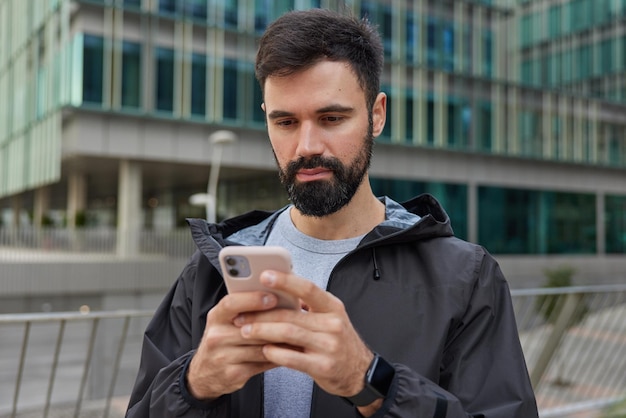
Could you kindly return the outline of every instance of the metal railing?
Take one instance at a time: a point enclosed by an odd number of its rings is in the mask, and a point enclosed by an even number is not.
[[[78,254],[82,257],[89,255],[101,257],[106,257],[117,254],[120,239],[135,243],[137,255],[151,256],[188,257],[195,249],[188,227],[171,230],[142,230],[135,233],[125,233],[120,237],[119,232],[113,228],[81,228],[77,229],[59,228],[36,228],[32,227],[12,228],[0,228],[0,250],[1,260],[12,261],[47,259],[74,254]]]
[[[116,397],[122,396],[122,403],[130,392],[137,368],[142,334],[153,311],[116,311],[114,312],[22,314],[10,314],[0,315],[1,364],[0,373],[0,417],[18,417],[33,411],[42,411],[42,417],[48,417],[52,409],[64,411],[63,416],[79,417],[97,413],[97,417],[123,416],[123,407],[111,412],[111,407]]]
[[[0,315],[0,388],[0,417],[21,417],[24,411],[39,410],[47,417],[51,408],[67,407],[66,416],[85,417],[85,404],[89,404],[90,416],[121,416],[137,370],[143,331],[152,311],[121,311],[117,312],[28,314]],[[565,417],[583,411],[592,411],[626,398],[626,285],[520,290],[512,291],[520,337],[542,417]],[[112,405],[117,399],[121,405],[113,412]]]
[[[626,285],[576,287],[543,289],[515,290],[512,293],[520,337],[531,379],[543,417],[568,416],[576,411],[596,410],[626,398]]]

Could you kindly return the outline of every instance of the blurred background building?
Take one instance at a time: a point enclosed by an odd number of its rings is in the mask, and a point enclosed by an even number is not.
[[[211,164],[222,164],[217,197],[217,220],[255,208],[274,209],[287,203],[267,138],[259,88],[254,77],[255,44],[268,23],[287,10],[314,7],[347,8],[377,24],[384,39],[386,60],[383,87],[389,98],[388,126],[377,142],[371,173],[374,192],[401,201],[423,192],[432,193],[447,207],[456,235],[481,244],[497,256],[514,288],[538,285],[546,267],[565,263],[575,268],[582,283],[625,281],[626,261],[626,0],[346,0],[0,0],[0,224],[10,248],[21,232],[49,226],[66,231],[71,248],[99,233],[107,236],[115,256],[99,262],[100,280],[81,270],[91,260],[84,254],[62,273],[44,263],[30,268],[28,278],[59,275],[55,285],[13,283],[15,293],[63,285],[86,293],[107,287],[133,293],[149,288],[160,296],[184,264],[137,257],[146,253],[145,235],[166,241],[187,240],[188,234],[178,235],[187,217],[205,217],[204,207],[191,205],[189,196],[205,191]],[[235,134],[238,140],[227,145],[208,141],[209,134],[226,129]],[[176,255],[180,260],[194,250],[192,244]],[[71,239],[74,230],[91,234]],[[135,265],[118,271],[125,262]],[[103,283],[88,287],[89,280]]]

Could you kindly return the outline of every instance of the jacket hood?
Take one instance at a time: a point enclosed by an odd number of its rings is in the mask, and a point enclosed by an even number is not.
[[[370,245],[379,242],[392,243],[419,240],[453,235],[449,217],[437,200],[431,194],[422,194],[406,202],[398,203],[388,197],[378,198],[385,204],[386,212],[386,220],[377,226],[364,237],[359,246]],[[214,224],[202,219],[187,219],[193,239],[198,249],[217,267],[217,256],[221,248],[228,245],[264,245],[275,221],[279,214],[291,206],[288,205],[276,211],[252,211]]]

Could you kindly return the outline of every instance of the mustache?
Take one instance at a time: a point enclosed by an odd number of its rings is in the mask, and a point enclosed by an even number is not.
[[[298,170],[303,169],[311,169],[320,167],[334,171],[338,171],[342,168],[342,164],[338,159],[334,158],[327,158],[317,155],[319,156],[315,156],[306,158],[302,157],[294,161],[292,161],[286,166],[286,172],[295,174]]]

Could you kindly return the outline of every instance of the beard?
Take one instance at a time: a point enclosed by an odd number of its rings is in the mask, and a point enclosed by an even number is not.
[[[335,213],[349,203],[361,184],[370,165],[374,140],[372,133],[372,124],[370,123],[360,151],[349,165],[345,165],[338,159],[334,157],[323,157],[318,155],[308,158],[301,157],[294,161],[289,162],[283,170],[279,164],[279,177],[281,182],[285,187],[289,197],[294,206],[305,216],[321,217]],[[297,182],[296,175],[300,169],[311,169],[320,167],[333,171],[334,177],[329,180],[319,180],[302,183]]]

